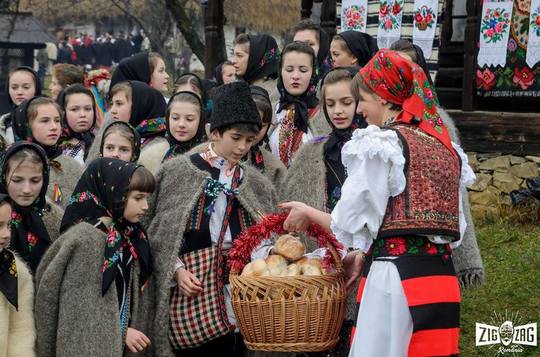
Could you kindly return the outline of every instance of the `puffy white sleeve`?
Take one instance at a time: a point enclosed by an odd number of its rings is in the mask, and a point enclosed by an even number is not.
[[[461,172],[459,190],[459,219],[460,237],[459,241],[454,242],[450,244],[451,248],[454,249],[458,247],[461,243],[467,226],[463,208],[463,192],[465,192],[467,188],[466,187],[473,184],[476,180],[476,176],[473,171],[468,162],[468,157],[463,150],[458,144],[452,142],[453,146],[460,158],[461,162]]]
[[[397,133],[391,130],[381,130],[378,126],[371,125],[364,129],[359,129],[354,132],[351,140],[345,144],[342,150],[342,160],[347,172],[348,176],[343,185],[341,198],[338,202],[331,215],[331,228],[337,239],[347,247],[361,250],[367,252],[376,237],[385,214],[388,199],[402,193],[406,185],[406,179],[404,173],[405,160]]]

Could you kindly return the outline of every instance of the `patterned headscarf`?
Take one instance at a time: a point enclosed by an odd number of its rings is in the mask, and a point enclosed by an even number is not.
[[[17,267],[14,254],[10,251],[6,249],[2,249],[0,252],[0,292],[5,296],[9,303],[13,305],[18,310],[18,290]],[[6,194],[0,194],[0,205],[9,202],[9,196]]]
[[[131,109],[131,114],[129,122],[137,131],[143,139],[156,136],[164,136],[166,131],[165,114],[167,104],[162,94],[158,91],[145,83],[137,81],[127,81],[132,88]]]
[[[245,74],[241,78],[249,84],[250,84],[259,79],[269,78],[274,79],[278,77],[278,68],[280,56],[279,48],[276,41],[272,36],[265,34],[261,34],[259,35],[248,35],[249,41],[249,55],[248,62]]]
[[[27,206],[21,206],[14,202],[12,204],[11,237],[10,249],[18,253],[27,263],[32,272],[36,270],[39,263],[51,243],[51,240],[46,227],[43,221],[42,217],[47,205],[46,200],[46,196],[49,180],[49,169],[48,160],[44,151],[41,147],[35,144],[24,141],[20,141],[11,145],[4,156],[2,164],[2,173],[0,179],[1,190],[7,191],[10,179],[8,176],[8,164],[11,157],[22,150],[32,150],[37,154],[42,163],[43,173],[42,186],[39,195],[31,205]]]
[[[92,162],[84,172],[77,185],[66,209],[60,227],[61,233],[80,222],[87,222],[103,230],[107,235],[107,240],[105,245],[104,254],[102,286],[102,294],[104,295],[116,277],[121,252],[128,249],[134,259],[138,260],[141,265],[140,282],[142,291],[152,272],[152,266],[150,249],[145,230],[139,223],[132,223],[125,220],[123,214],[127,198],[130,180],[134,172],[140,166],[133,163],[111,158],[98,158]],[[108,217],[112,218],[112,224],[108,227],[100,223],[100,217]]]
[[[439,140],[455,155],[449,134],[438,113],[438,102],[434,88],[430,84],[424,70],[416,64],[406,59],[397,52],[384,49],[378,51],[375,55],[359,72],[366,86],[379,96],[391,103],[402,106],[402,110],[397,117],[395,121],[417,125],[423,131]]]

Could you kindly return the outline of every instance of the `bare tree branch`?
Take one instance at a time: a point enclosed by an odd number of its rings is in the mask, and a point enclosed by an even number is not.
[[[175,21],[177,27],[181,32],[183,36],[193,52],[198,58],[202,62],[204,63],[206,46],[205,46],[199,37],[193,25],[191,20],[188,16],[183,5],[182,6],[178,0],[165,0],[166,7],[170,12]]]
[[[153,49],[158,52],[162,52],[164,40],[163,42],[153,31],[149,31],[147,26],[145,26],[144,21],[139,18],[140,17],[134,16],[132,12],[120,5],[119,1],[115,0],[111,0],[111,3],[119,9],[127,16],[135,22],[144,32],[150,41]]]
[[[117,0],[111,0],[111,2],[127,16],[137,23],[138,26],[146,32],[144,33],[148,33],[146,26],[143,23],[138,17],[134,15],[129,11],[122,6]]]

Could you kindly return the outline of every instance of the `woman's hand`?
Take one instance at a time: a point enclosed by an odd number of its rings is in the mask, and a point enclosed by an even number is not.
[[[309,213],[313,208],[301,202],[291,201],[293,202],[288,202],[279,204],[278,207],[283,210],[288,210],[289,214],[283,225],[284,230],[292,232],[297,231],[299,232],[307,230],[311,222],[309,215]]]
[[[193,297],[200,294],[203,290],[201,282],[197,278],[194,274],[183,268],[179,268],[176,272],[175,278],[181,293],[186,296]]]
[[[142,352],[145,349],[150,345],[150,341],[148,337],[143,333],[133,328],[128,328],[126,335],[126,341],[125,343],[129,350],[134,353]]]
[[[362,270],[365,257],[364,253],[360,251],[354,251],[347,254],[347,256],[343,259],[343,263],[345,272],[345,276],[347,280],[346,287],[347,292],[351,291],[360,274]]]

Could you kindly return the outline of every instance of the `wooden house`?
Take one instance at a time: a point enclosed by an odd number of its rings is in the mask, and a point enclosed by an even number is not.
[[[438,67],[435,83],[441,104],[451,115],[460,131],[463,148],[469,153],[470,162],[477,173],[477,183],[470,188],[471,200],[478,213],[492,213],[500,203],[510,204],[510,191],[527,186],[527,178],[539,177],[540,151],[540,63],[529,68],[525,62],[529,25],[535,25],[531,14],[536,11],[538,32],[540,37],[540,8],[531,10],[531,0],[508,1],[513,14],[509,18],[509,36],[506,65],[500,66],[478,66],[479,43],[483,22],[482,13],[483,5],[482,0],[440,0],[443,6],[440,14],[440,27]],[[313,3],[322,2],[321,25],[329,34],[334,34],[340,23],[341,0],[301,0],[301,17],[310,17]],[[369,5],[378,6],[379,0],[369,0]],[[414,3],[414,0],[405,0],[405,3]],[[528,49],[540,52],[540,48]]]

